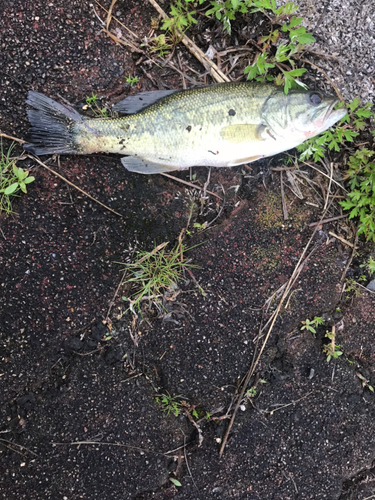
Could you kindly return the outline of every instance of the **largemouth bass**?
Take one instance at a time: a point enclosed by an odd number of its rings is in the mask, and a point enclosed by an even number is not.
[[[125,156],[120,160],[128,170],[144,174],[173,171],[200,165],[219,167],[228,167],[250,162],[288,150],[331,127],[347,113],[345,109],[333,110],[338,100],[317,91],[304,91],[292,90],[286,96],[281,87],[256,83],[245,82],[241,83],[227,83],[187,90],[146,92],[126,98],[113,108],[128,115],[120,118],[91,118],[82,116],[70,106],[57,103],[50,98],[33,91],[28,94],[27,103],[34,108],[27,111],[31,125],[29,142],[24,145],[25,150],[37,155],[52,154],[87,154],[99,152],[116,153]]]

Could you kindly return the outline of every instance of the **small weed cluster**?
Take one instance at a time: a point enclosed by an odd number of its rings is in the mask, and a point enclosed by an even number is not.
[[[101,108],[99,105],[99,98],[96,94],[92,93],[91,97],[87,97],[86,100],[86,107],[83,108],[85,109],[89,109],[98,117],[104,118],[108,118],[109,114],[106,108]]]
[[[177,417],[179,416],[182,410],[182,404],[181,400],[182,396],[180,395],[173,396],[168,393],[166,394],[162,394],[154,398],[156,402],[161,405],[162,411],[166,412],[167,416],[171,413]]]
[[[327,358],[327,362],[329,362],[332,358],[336,359],[344,353],[339,349],[343,348],[341,347],[342,346],[335,343],[335,336],[336,338],[334,326],[331,331],[327,331],[325,337],[329,339],[331,342],[323,347],[323,352],[326,354]]]
[[[365,148],[356,151],[348,160],[348,169],[344,178],[349,179],[350,192],[348,194],[348,199],[339,203],[346,210],[350,211],[349,219],[359,217],[359,223],[358,234],[364,234],[367,240],[371,240],[375,243],[375,163],[370,159],[375,155],[375,151],[370,151]]]
[[[307,330],[314,334],[316,334],[316,330],[315,327],[316,327],[323,324],[323,322],[324,322],[322,317],[314,317],[314,319],[313,320],[305,319],[307,320],[301,322],[303,326],[302,325],[301,330]]]
[[[284,90],[286,94],[291,87],[306,86],[296,79],[305,73],[306,69],[296,67],[294,57],[301,53],[305,46],[314,42],[314,37],[301,25],[303,18],[294,16],[298,9],[297,5],[291,2],[278,7],[275,0],[210,0],[210,7],[204,12],[207,17],[214,17],[221,22],[225,31],[231,35],[231,21],[235,20],[237,14],[253,14],[259,12],[263,13],[270,23],[269,33],[260,37],[257,47],[259,51],[254,62],[244,70],[249,80],[266,81],[273,81],[279,85],[284,85]],[[196,10],[192,11],[205,0],[175,0],[171,7],[170,18],[165,20],[160,28],[171,34],[172,45],[178,42],[184,32],[198,22],[195,18]],[[168,46],[165,36],[160,35],[153,42],[155,46],[153,50],[163,54]],[[269,74],[270,69],[277,69],[276,76]]]
[[[375,151],[362,148],[355,151],[348,159],[347,164],[348,168],[343,179],[348,181],[350,190],[345,201],[341,201],[340,204],[344,210],[350,211],[349,218],[359,218],[358,234],[363,234],[367,240],[375,241],[375,163],[373,159]],[[322,134],[310,139],[296,148],[301,152],[300,159],[306,160],[312,157],[316,162],[325,156],[326,149],[340,151],[340,146],[346,146],[354,140],[369,122],[370,118],[375,119],[375,114],[371,109],[372,105],[368,103],[361,108],[359,99],[355,99],[347,105],[348,113],[334,130],[328,130]]]
[[[14,145],[12,144],[6,153],[3,150],[2,142],[0,145],[0,211],[3,211],[7,214],[14,213],[12,209],[12,197],[19,196],[19,192],[27,193],[27,188],[25,187],[36,179],[34,177],[29,175],[29,172],[21,168],[16,166],[16,159],[11,157],[11,153],[13,149]]]
[[[370,385],[370,381],[363,376],[363,375],[358,372],[356,374],[359,379],[361,380],[362,386],[364,388],[366,388],[367,387],[370,391],[374,393],[374,388]]]
[[[135,262],[129,263],[121,263],[130,276],[126,282],[136,289],[131,293],[130,297],[122,297],[123,300],[130,303],[130,309],[135,313],[141,313],[143,300],[148,300],[150,308],[152,303],[156,303],[160,306],[163,295],[167,289],[174,287],[182,277],[183,272],[189,269],[197,267],[189,263],[184,254],[188,249],[180,242],[169,252],[166,248],[168,242],[155,247],[153,251],[149,252],[143,251],[137,253]]]

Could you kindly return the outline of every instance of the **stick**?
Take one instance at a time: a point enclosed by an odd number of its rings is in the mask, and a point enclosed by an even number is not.
[[[247,384],[253,374],[262,354],[267,343],[282,306],[289,292],[300,272],[304,264],[303,259],[315,235],[318,226],[316,226],[299,259],[290,278],[286,284],[283,294],[276,309],[270,326],[264,340],[258,355],[254,362],[254,358],[256,354],[256,348],[253,357],[253,361],[247,375],[241,391],[235,408],[231,418],[230,423],[223,439],[222,445],[219,454],[220,458],[223,453],[232,427],[242,398],[244,394]],[[325,215],[325,211],[322,216],[322,221]],[[260,327],[260,333],[262,330]]]
[[[310,227],[327,223],[337,220],[338,220],[349,217],[348,216],[348,213],[347,215],[343,215],[329,218],[321,221],[310,223],[309,226]]]
[[[346,245],[351,247],[354,248],[355,248],[355,245],[350,242],[346,240],[342,237],[330,231],[329,230],[329,234],[335,238],[339,240]]]
[[[36,157],[31,155],[27,155],[27,157],[35,161],[42,166],[71,186],[82,193],[89,198],[108,210],[121,217],[123,216],[104,204],[97,200],[89,194],[71,182],[62,176],[42,162]]]
[[[169,178],[184,184],[199,190],[203,190],[204,189],[196,185],[173,176],[169,174],[163,173],[160,174],[162,175]],[[212,192],[207,190],[206,192],[216,197],[222,201],[222,198],[215,193]]]
[[[231,81],[219,68],[216,64],[212,61],[196,46],[192,40],[182,33],[178,33],[181,35],[181,40],[188,49],[203,65],[205,67],[210,66],[210,73],[214,80],[220,83],[223,82],[229,82]],[[168,16],[155,0],[148,0],[151,4],[159,13],[163,19],[167,19]]]
[[[17,138],[6,134],[0,131],[0,137],[3,137],[10,140],[18,142],[20,144],[24,144],[25,142],[24,140],[20,139]]]

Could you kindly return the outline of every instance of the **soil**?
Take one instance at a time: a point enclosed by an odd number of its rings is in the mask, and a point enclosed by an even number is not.
[[[333,223],[320,226],[308,250],[312,251],[293,286],[293,292],[282,308],[249,386],[257,392],[242,401],[221,459],[218,453],[234,408],[236,392],[251,363],[260,330],[275,309],[276,298],[265,311],[264,302],[288,281],[312,233],[311,223],[320,219],[321,209],[314,198],[298,199],[287,189],[285,195],[289,218],[284,221],[279,173],[269,169],[282,163],[283,156],[252,165],[251,179],[243,174],[244,167],[212,170],[209,187],[226,201],[210,196],[200,214],[200,192],[161,175],[143,176],[125,171],[117,156],[97,155],[83,157],[63,156],[47,164],[101,202],[121,214],[119,218],[26,157],[19,165],[31,170],[36,179],[14,205],[17,213],[0,219],[0,498],[5,500],[90,499],[292,499],[365,500],[375,496],[375,397],[369,388],[375,385],[375,295],[362,288],[359,295],[340,293],[351,249],[328,233],[339,230]],[[93,92],[110,104],[137,91],[182,86],[181,76],[169,68],[150,66],[103,33],[93,7],[104,18],[100,6],[85,1],[39,2],[15,0],[0,8],[0,131],[24,139],[28,128],[25,99],[30,88],[60,100],[66,99],[80,108]],[[188,222],[192,205],[194,209],[193,220],[201,224],[220,215],[206,231],[192,230],[186,242],[188,256],[196,266],[162,310],[136,321],[120,297],[130,291],[120,284],[124,273],[119,263],[132,259],[138,249],[150,250],[164,241],[174,242]],[[148,34],[154,11],[146,1],[117,1],[113,14],[141,38]],[[328,362],[323,350],[326,331],[334,326],[343,355]],[[179,397],[180,415],[166,414],[155,398],[163,394]],[[318,316],[325,318],[315,333],[301,329],[301,322]],[[351,264],[347,275],[357,277],[362,272],[359,258]],[[208,174],[206,167],[193,169],[203,186]],[[131,73],[140,81],[133,89],[124,80]],[[189,66],[204,71],[191,57]],[[188,171],[175,176],[189,181]],[[363,255],[372,248],[362,246]],[[190,55],[181,49],[183,59]]]

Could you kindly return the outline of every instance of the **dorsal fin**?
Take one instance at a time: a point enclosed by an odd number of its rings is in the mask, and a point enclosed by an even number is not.
[[[179,91],[181,89],[175,89],[171,90],[166,90],[148,91],[133,95],[129,96],[126,98],[113,105],[113,110],[120,113],[128,114],[132,114],[136,113],[140,111],[146,107],[154,103],[160,99]]]

